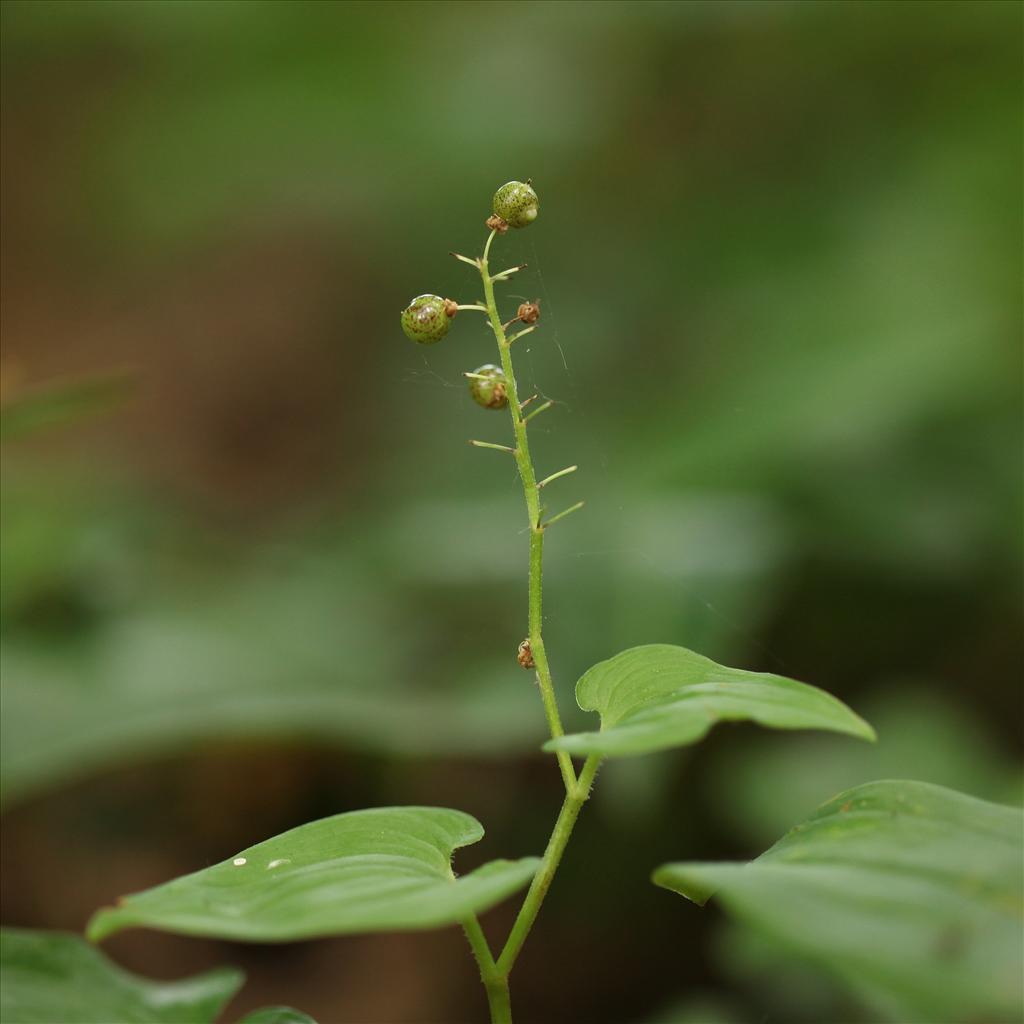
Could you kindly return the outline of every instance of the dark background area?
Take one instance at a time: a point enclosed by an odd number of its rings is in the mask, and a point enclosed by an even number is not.
[[[588,503],[547,538],[546,635],[563,709],[573,724],[572,683],[590,664],[635,643],[677,642],[729,663],[791,675],[829,689],[874,723],[880,743],[722,726],[697,748],[607,765],[512,982],[523,1022],[811,1022],[867,1019],[832,983],[647,881],[664,860],[750,858],[834,792],[873,778],[916,777],[1003,802],[1020,799],[1021,7],[1015,3],[52,3],[3,4],[2,400],[14,409],[50,388],[97,386],[99,408],[5,442],[3,457],[3,923],[78,931],[99,904],[204,865],[305,820],[366,806],[428,802],[472,812],[488,832],[455,866],[541,852],[561,798],[537,694],[513,658],[525,628],[526,535],[514,468],[466,439],[507,440],[508,420],[472,404],[460,374],[496,356],[479,314],[462,313],[442,345],[417,349],[399,331],[398,311],[422,291],[477,301],[479,284],[447,251],[479,252],[495,187],[531,176],[542,199],[537,224],[497,240],[495,262],[531,265],[503,290],[508,307],[539,297],[543,323],[515,348],[521,387],[555,399],[531,442],[541,474],[579,462],[551,501]],[[484,1001],[461,933],[454,929],[256,948],[132,931],[105,944],[122,965],[165,979],[227,961],[251,974],[228,1019],[251,1006],[289,1002],[326,1024],[479,1020]],[[495,938],[511,923],[514,900],[483,919]]]

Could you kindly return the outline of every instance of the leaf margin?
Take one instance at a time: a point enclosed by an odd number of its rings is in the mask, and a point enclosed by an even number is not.
[[[354,810],[305,823],[243,850],[229,858],[142,891],[121,897],[116,906],[100,908],[90,919],[85,936],[95,944],[126,928],[147,927],[178,934],[219,938],[235,941],[276,943],[339,935],[428,930],[457,924],[470,913],[482,913],[529,884],[542,861],[537,857],[524,857],[513,860],[493,859],[458,879],[450,862],[455,851],[479,841],[484,835],[483,825],[470,814],[456,809],[424,806],[396,806]],[[442,859],[450,881],[460,888],[456,911],[412,914],[396,923],[383,914],[384,924],[361,921],[314,927],[308,917],[297,926],[259,929],[246,917],[238,917],[234,926],[220,926],[208,923],[216,915],[210,910],[204,924],[202,915],[190,917],[186,912],[161,912],[159,901],[175,888],[189,894],[191,885],[230,874],[236,869],[267,860],[266,870],[281,864],[283,870],[271,876],[258,876],[270,884],[277,884],[299,869],[289,858],[277,856],[298,840],[308,840],[344,820],[344,826],[361,825],[411,817],[429,821],[442,832],[447,822],[448,833],[438,838],[431,855],[436,862]],[[489,890],[491,894],[473,899],[473,889]],[[156,909],[147,913],[146,903],[156,903]],[[429,845],[413,835],[413,844]],[[346,858],[344,854],[331,860],[340,862]],[[435,880],[443,880],[443,874],[436,873]]]
[[[591,666],[576,683],[576,699],[581,710],[597,712],[602,718],[599,730],[566,734],[547,741],[542,748],[546,752],[562,751],[579,756],[595,754],[606,757],[635,756],[693,744],[701,741],[716,724],[726,721],[752,721],[765,727],[787,729],[822,729],[874,742],[878,739],[872,726],[837,697],[817,687],[782,676],[727,667],[681,645],[663,644],[647,644],[628,648]],[[697,706],[706,716],[702,722],[698,714],[678,715],[674,723],[682,735],[672,739],[643,740],[630,737],[627,728],[636,728],[638,717],[644,725],[643,716],[654,717],[658,711],[679,700],[696,695],[698,688],[714,687],[712,694],[721,697],[725,692],[722,687],[737,685],[768,686],[761,697],[786,691],[798,693],[819,705],[819,714],[806,723],[795,720],[790,724],[776,720],[759,708],[732,713],[720,708],[712,713],[706,704]],[[657,677],[667,672],[666,667],[655,662],[658,657],[670,657],[680,661],[673,669],[683,675],[702,672],[704,678],[679,684],[672,690],[654,688],[645,698],[641,687],[641,696],[630,708],[613,710],[612,701],[622,681],[614,684],[611,696],[600,691],[619,671],[639,671],[628,664],[632,660],[648,658],[657,666],[648,669],[649,677]]]

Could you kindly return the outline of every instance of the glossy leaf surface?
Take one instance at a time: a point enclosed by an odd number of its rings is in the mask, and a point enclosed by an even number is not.
[[[601,714],[601,731],[571,734],[546,743],[545,749],[611,756],[635,755],[695,743],[718,721],[748,720],[773,728],[830,730],[873,741],[875,731],[838,699],[814,687],[780,676],[724,667],[686,648],[660,644],[631,648],[590,668],[576,684],[577,701],[581,709]]]
[[[664,865],[654,873],[654,882],[702,904],[712,893],[731,911],[783,948],[828,967],[878,1012],[900,1021],[1012,1020],[1021,1015],[1022,873],[1024,866],[1024,815],[1017,809],[983,801],[950,790],[919,782],[887,781],[866,784],[836,796],[751,864],[681,863]]]
[[[109,1024],[120,1021],[135,1024],[211,1024],[243,983],[242,972],[232,969],[221,969],[175,982],[158,982],[134,975],[117,966],[77,935],[6,928],[0,934],[0,1019],[5,1024]]]
[[[484,830],[473,817],[455,810],[426,807],[397,807],[355,811],[306,824],[245,850],[226,861],[121,900],[116,908],[101,909],[92,919],[87,933],[94,941],[125,928],[143,926],[179,933],[260,942],[275,942],[346,933],[422,929],[454,924],[468,915],[488,909],[530,882],[539,862],[536,858],[491,861],[457,880],[449,866],[453,850],[479,841]]]

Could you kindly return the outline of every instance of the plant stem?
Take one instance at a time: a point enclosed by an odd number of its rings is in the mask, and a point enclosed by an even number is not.
[[[526,330],[508,338],[498,312],[494,292],[494,282],[503,275],[490,276],[487,258],[496,232],[491,231],[478,264],[484,286],[486,310],[498,345],[515,439],[514,453],[522,483],[530,528],[528,625],[530,646],[551,738],[564,734],[542,635],[542,592],[544,525],[541,520],[540,487],[575,470],[575,465],[554,473],[538,484],[529,449],[526,421],[519,401],[510,352],[511,343]],[[559,751],[557,757],[565,789],[565,797],[542,859],[499,958],[495,961],[477,920],[473,917],[462,922],[487,992],[492,1024],[512,1024],[508,978],[542,905],[581,810],[588,797],[601,759],[599,755],[592,755],[585,761],[578,778],[568,753]],[[530,415],[536,415],[552,405],[547,401]],[[575,509],[578,505],[554,518],[560,518]]]
[[[479,968],[481,978],[487,993],[492,1024],[512,1024],[509,989],[507,975],[499,975],[488,944],[477,918],[473,915],[463,921],[462,925]]]
[[[542,590],[543,528],[540,521],[541,511],[538,485],[529,449],[526,425],[519,402],[508,340],[498,312],[494,292],[494,281],[488,270],[488,254],[495,234],[493,230],[488,238],[480,264],[486,307],[499,349],[502,367],[506,380],[507,395],[516,443],[515,456],[523,487],[530,528],[529,615],[529,637],[542,699],[551,737],[555,738],[564,734],[542,636]],[[567,753],[559,752],[557,757],[567,794],[574,790],[577,780],[571,759]]]
[[[507,979],[539,911],[551,883],[582,807],[588,798],[592,784],[601,760],[600,755],[591,755],[585,762],[576,785],[566,796],[546,849],[539,869],[534,877],[506,943],[496,963],[497,973]]]

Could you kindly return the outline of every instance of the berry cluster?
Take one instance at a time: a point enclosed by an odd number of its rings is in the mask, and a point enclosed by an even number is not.
[[[425,294],[414,298],[401,314],[401,325],[406,336],[416,344],[430,345],[441,341],[448,332],[452,320],[460,309],[477,309],[486,312],[486,307],[478,305],[462,305],[451,299],[432,294]],[[538,197],[529,180],[527,182],[511,181],[500,187],[493,197],[492,214],[486,222],[487,226],[498,233],[504,233],[509,228],[526,228],[536,219],[539,208]],[[507,407],[507,379],[501,368],[487,363],[468,374],[470,396],[479,406],[490,409],[501,409]],[[525,303],[520,306],[515,320],[531,325],[538,320],[540,313],[538,303]],[[463,261],[478,265],[476,261],[454,254]],[[522,268],[510,268],[505,275]]]

